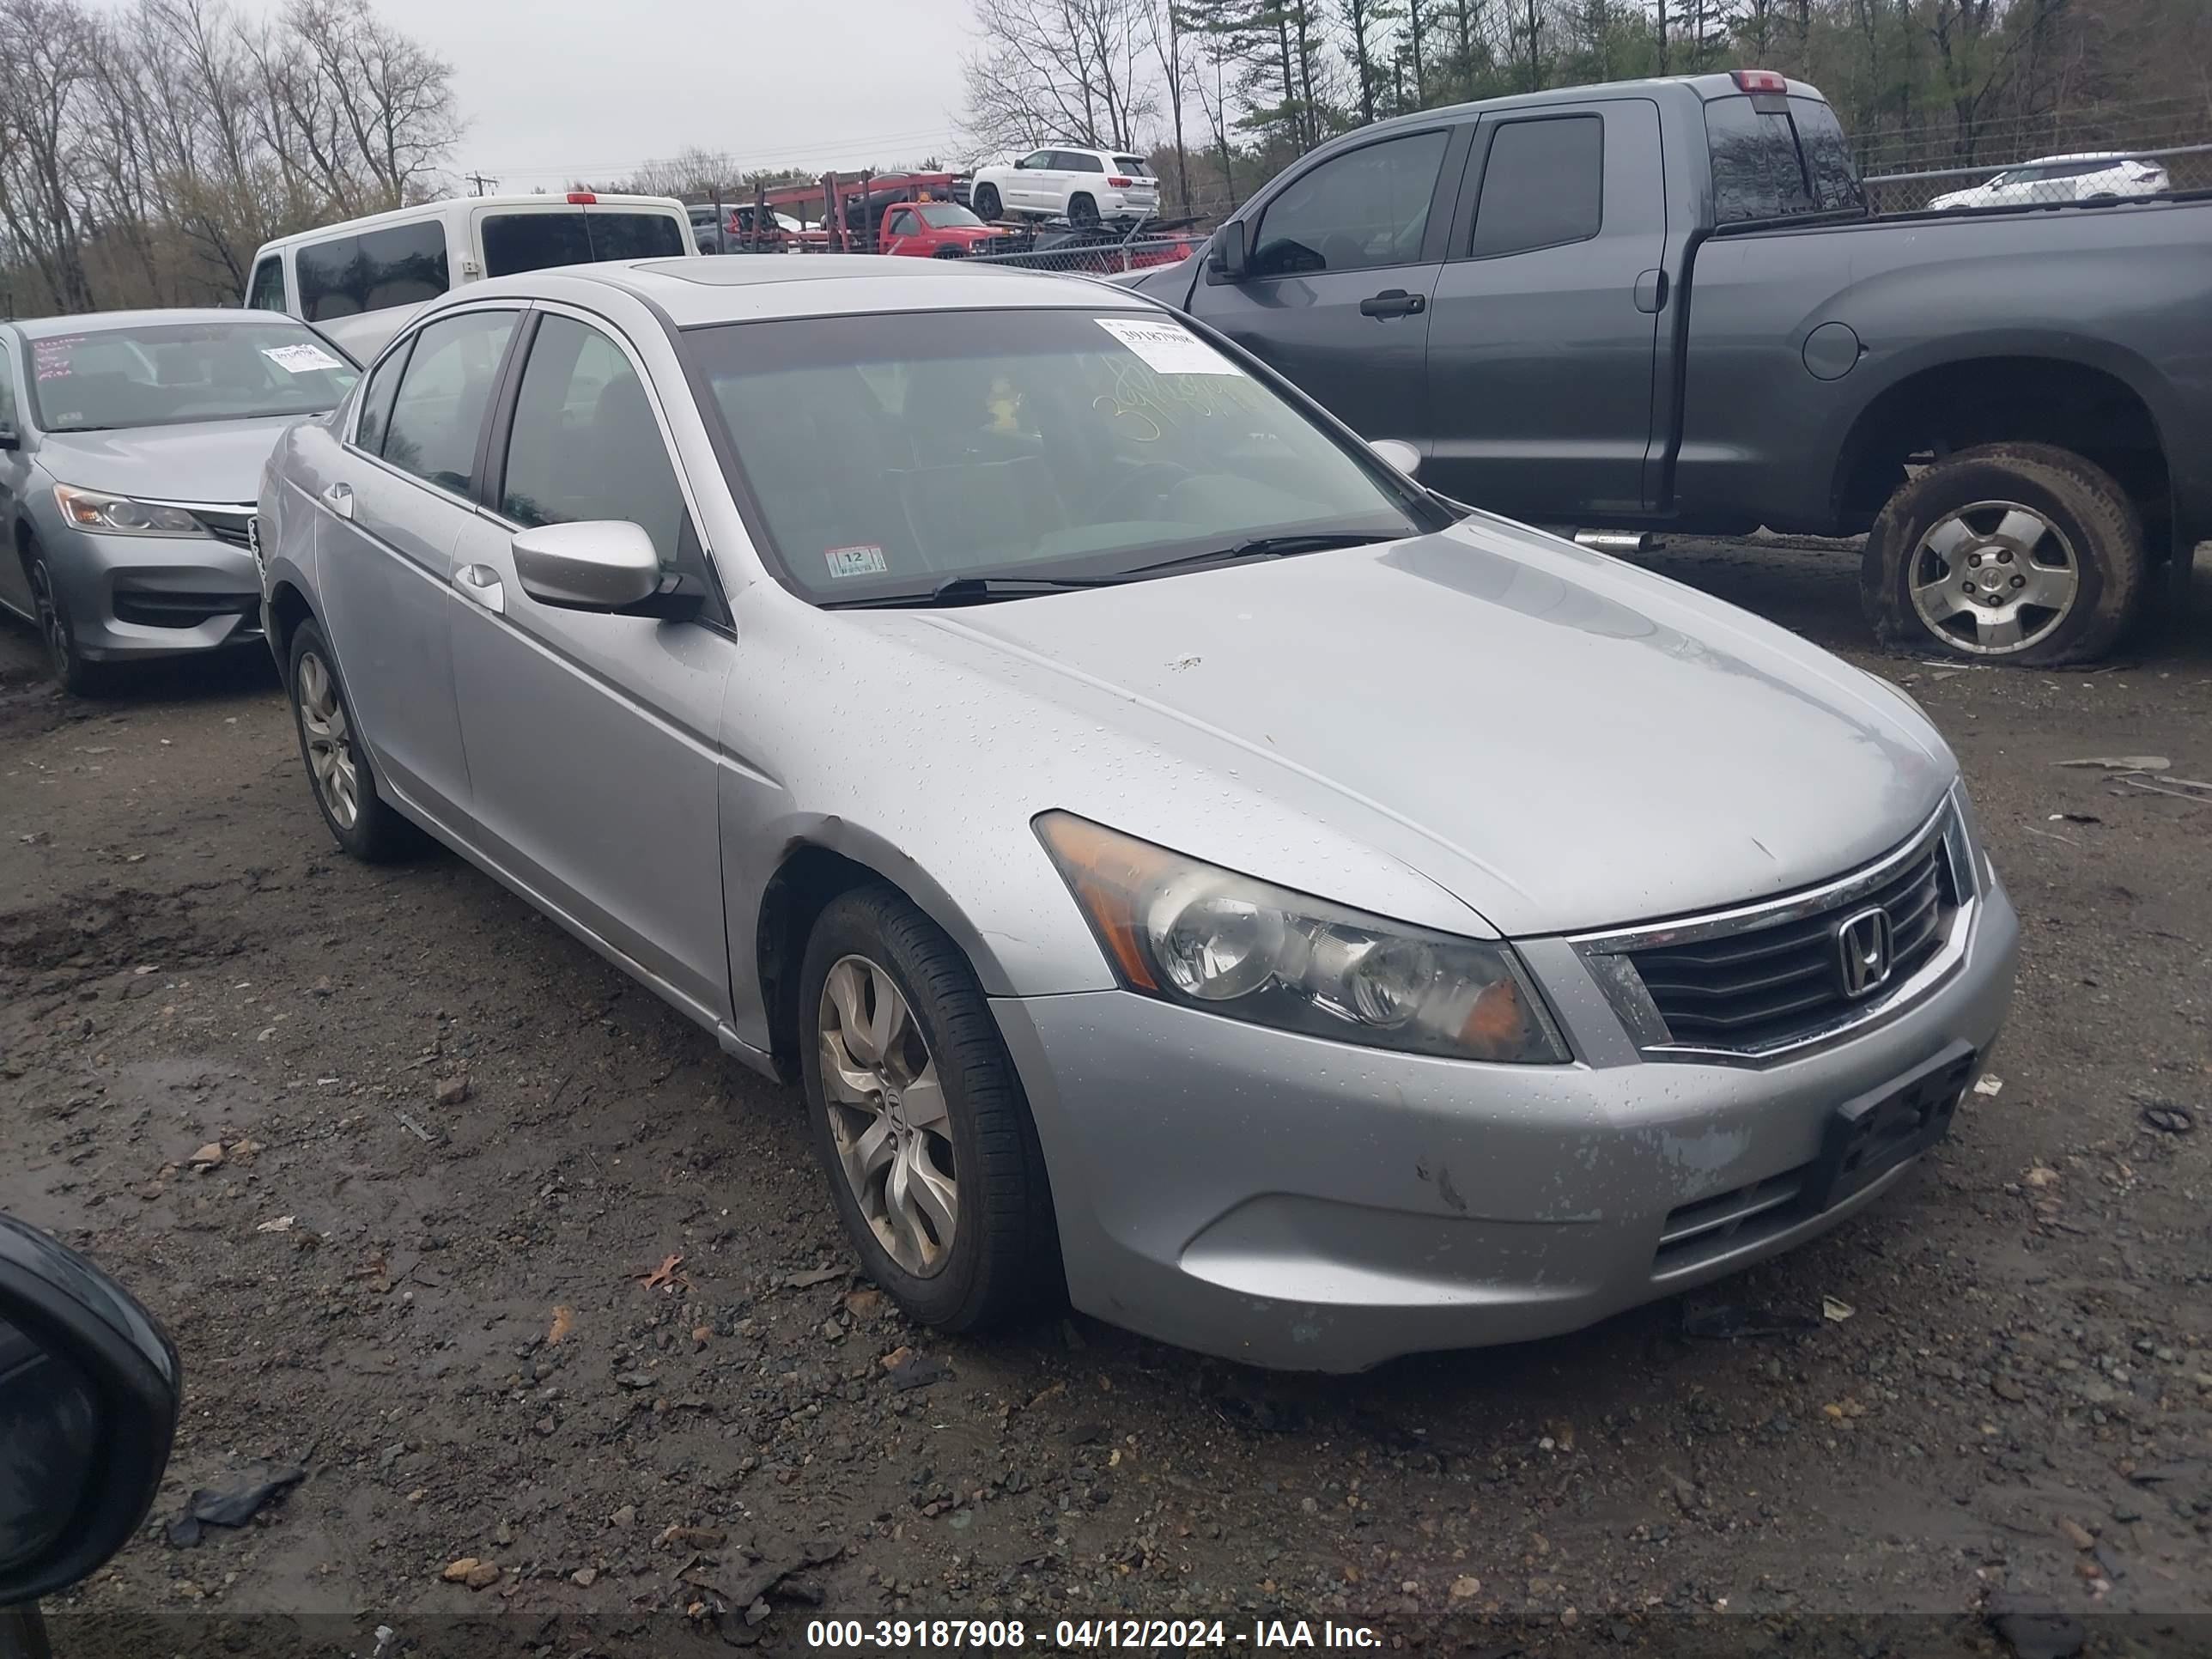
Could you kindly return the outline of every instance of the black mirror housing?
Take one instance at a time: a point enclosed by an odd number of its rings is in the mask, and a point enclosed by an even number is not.
[[[0,451],[11,451],[20,449],[21,441],[19,433],[12,424],[0,422]]]
[[[152,1505],[169,1455],[182,1390],[174,1349],[157,1322],[134,1298],[83,1258],[27,1224],[0,1216],[0,1608],[27,1603],[87,1578],[130,1540]]]

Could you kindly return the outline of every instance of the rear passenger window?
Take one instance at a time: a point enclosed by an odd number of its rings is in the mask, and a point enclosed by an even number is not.
[[[246,301],[246,308],[282,312],[285,311],[285,298],[281,256],[271,256],[262,260],[254,269]]]
[[[481,225],[487,276],[496,276],[567,264],[609,260],[678,256],[688,252],[681,227],[672,213],[592,212],[572,210],[523,211],[485,216]]]
[[[517,313],[502,310],[465,313],[433,322],[417,335],[400,380],[386,424],[381,453],[391,465],[458,494],[471,495],[476,489],[475,460],[484,418],[501,360],[517,320]]]
[[[1705,118],[1714,187],[1716,222],[1722,225],[1778,218],[1817,210],[1799,154],[1795,131],[1786,109],[1758,109],[1749,96],[1720,98],[1705,105]]]
[[[1470,251],[1474,258],[1492,257],[1576,242],[1595,236],[1601,228],[1603,169],[1603,119],[1596,114],[1514,122],[1496,129],[1484,168]]]
[[[704,561],[690,533],[687,509],[660,430],[640,376],[626,354],[605,334],[562,315],[546,314],[539,324],[516,400],[501,491],[501,511],[525,526],[579,521],[621,520],[639,524],[651,537],[663,568],[704,580]]]
[[[1266,276],[1378,267],[1411,263],[1418,258],[1449,134],[1440,130],[1366,145],[1322,162],[1287,186],[1264,213],[1251,261],[1255,275]]]

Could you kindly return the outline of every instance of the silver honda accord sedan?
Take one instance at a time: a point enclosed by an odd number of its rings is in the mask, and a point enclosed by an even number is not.
[[[424,311],[331,416],[296,425],[276,448],[259,495],[266,613],[320,812],[349,853],[391,858],[426,832],[481,866],[711,1031],[741,1061],[801,1087],[831,1197],[864,1267],[919,1322],[976,1329],[1054,1299],[1170,1342],[1272,1366],[1353,1370],[1401,1353],[1557,1334],[1786,1249],[1868,1205],[1947,1132],[2000,1030],[2018,932],[1946,744],[1905,695],[1773,626],[1632,566],[1431,495],[1283,380],[1200,325],[1106,285],[954,264],[830,257],[597,265],[473,284]]]

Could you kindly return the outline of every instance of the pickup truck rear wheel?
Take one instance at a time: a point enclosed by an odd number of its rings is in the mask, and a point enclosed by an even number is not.
[[[1862,568],[1863,605],[1869,621],[1884,646],[1923,650],[1931,643],[1965,659],[2051,666],[2095,660],[2129,629],[2144,593],[2148,561],[2142,520],[2111,475],[2081,457],[2054,447],[2024,443],[1983,446],[1959,452],[1928,468],[1894,493],[1869,533]]]

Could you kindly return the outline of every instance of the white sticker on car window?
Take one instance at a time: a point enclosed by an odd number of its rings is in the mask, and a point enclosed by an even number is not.
[[[262,356],[289,373],[296,374],[335,369],[342,366],[338,359],[313,343],[300,343],[283,347],[262,349]]]
[[[887,574],[887,564],[883,549],[878,544],[858,544],[824,550],[830,577],[839,579]]]
[[[1097,318],[1093,319],[1157,373],[1166,374],[1197,374],[1243,377],[1243,372],[1227,358],[1174,322]]]

